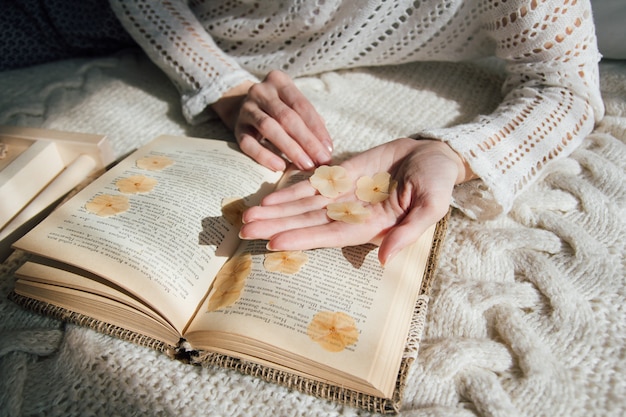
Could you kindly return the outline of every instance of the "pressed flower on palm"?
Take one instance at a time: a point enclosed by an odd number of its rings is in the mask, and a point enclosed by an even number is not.
[[[153,171],[158,171],[163,169],[173,164],[174,162],[172,159],[165,156],[157,155],[152,155],[141,158],[136,161],[136,165],[138,168]]]
[[[119,179],[115,184],[120,192],[128,194],[145,193],[151,192],[158,182],[156,179],[142,175],[136,175],[128,177]]]
[[[237,227],[241,227],[243,223],[242,218],[243,212],[248,208],[242,198],[231,197],[222,199],[222,205],[221,209],[223,217],[231,224]]]
[[[222,267],[215,278],[209,299],[207,311],[215,311],[233,304],[239,299],[247,277],[250,273],[252,264],[252,259],[250,253],[243,253],[228,260]]]
[[[372,177],[364,176],[359,178],[356,183],[356,196],[362,201],[374,204],[382,202],[388,198],[390,193],[396,185],[395,181],[391,180],[391,175],[387,172],[379,172]]]
[[[369,217],[371,213],[368,207],[363,206],[362,204],[356,201],[347,201],[345,202],[341,202],[328,204],[326,209],[328,217],[334,220],[352,224],[357,224],[365,222]]]
[[[106,217],[116,215],[127,211],[130,207],[130,203],[128,197],[121,195],[116,195],[102,194],[96,196],[84,205],[87,211],[102,217]]]
[[[318,343],[324,349],[331,352],[339,352],[343,350],[347,347],[354,344],[358,341],[359,333],[354,320],[350,315],[342,312],[321,311],[314,316],[308,327],[307,332],[308,336],[314,341]]]
[[[272,252],[265,254],[263,267],[270,272],[277,272],[287,274],[295,274],[299,272],[301,268],[308,260],[308,255],[302,251],[280,251],[276,252]]]
[[[350,190],[354,184],[351,178],[350,178],[346,169],[340,166],[330,166],[324,165],[317,168],[309,179],[312,186],[322,195],[329,198],[334,198]]]

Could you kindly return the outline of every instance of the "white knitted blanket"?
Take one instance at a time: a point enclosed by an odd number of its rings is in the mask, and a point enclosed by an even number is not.
[[[608,116],[574,155],[555,164],[546,175],[517,201],[511,214],[489,222],[470,221],[454,210],[436,278],[419,357],[409,377],[402,416],[623,416],[626,412],[626,285],[624,273],[626,197],[626,63],[608,63],[601,65],[602,88]],[[5,300],[14,282],[13,272],[24,258],[17,252],[0,267],[0,416],[45,416],[362,416],[368,413],[311,397],[232,371],[187,365],[168,359],[165,355],[85,329],[32,314]],[[194,127],[185,125],[180,112],[178,95],[167,79],[138,52],[130,51],[110,58],[67,61],[0,74],[0,123],[107,134],[120,155],[162,133],[227,138],[229,134],[217,123]],[[463,122],[490,110],[498,101],[501,78],[495,66],[435,63],[339,72],[298,80],[299,85],[321,111],[335,140],[339,157],[390,139],[411,134],[421,128]]]

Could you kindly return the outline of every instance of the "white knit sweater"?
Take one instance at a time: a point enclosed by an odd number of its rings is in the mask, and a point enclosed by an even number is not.
[[[597,65],[599,58],[589,0],[498,0],[350,1],[344,0],[188,1],[109,0],[121,22],[156,64],[161,67],[180,90],[184,115],[191,124],[206,120],[209,106],[227,90],[245,80],[257,81],[272,69],[280,69],[296,77],[351,67],[389,65],[423,60],[456,61],[495,56],[505,61],[507,72],[501,105],[492,112],[466,124],[405,134],[444,140],[465,158],[481,179],[456,188],[453,203],[471,217],[488,218],[509,210],[515,197],[539,176],[548,162],[571,154],[604,114],[599,90]]]

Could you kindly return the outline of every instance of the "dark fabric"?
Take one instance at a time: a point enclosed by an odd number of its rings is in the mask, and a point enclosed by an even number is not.
[[[135,44],[118,21],[106,0],[0,0],[0,70],[13,69],[61,59],[76,57],[89,57],[108,54]]]

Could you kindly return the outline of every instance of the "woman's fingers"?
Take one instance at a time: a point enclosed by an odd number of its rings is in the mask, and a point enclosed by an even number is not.
[[[256,221],[275,219],[289,216],[293,216],[325,208],[329,201],[329,199],[320,195],[312,195],[314,196],[297,197],[287,200],[280,204],[255,206],[248,209],[244,212],[242,219],[244,223],[250,223]]]
[[[239,234],[240,238],[250,240],[257,239],[270,240],[275,236],[280,233],[295,229],[302,230],[313,227],[328,224],[331,220],[327,217],[325,208],[317,210],[310,210],[303,213],[288,216],[269,218],[271,219],[260,220],[244,224],[241,228]]]
[[[271,250],[306,250],[325,247],[344,247],[358,245],[367,242],[377,243],[375,240],[376,236],[372,236],[372,228],[361,225],[357,225],[334,221],[327,221],[326,223],[304,227],[291,228],[273,235],[269,240],[267,247]]]
[[[239,146],[242,152],[247,155],[260,164],[274,171],[285,171],[287,164],[285,160],[277,154],[262,144],[260,142],[256,137],[248,133],[244,133],[239,135]]]
[[[340,247],[361,244],[368,242],[379,244],[383,233],[395,224],[397,216],[390,204],[382,204],[370,207],[370,215],[361,222],[353,223],[332,220],[327,216],[327,205],[330,200],[319,195],[275,206],[259,207],[253,207],[244,212],[244,224],[240,231],[240,238],[245,239],[261,239],[270,241],[269,248],[273,250],[301,250],[322,247]]]
[[[282,100],[287,106],[295,111],[302,119],[308,129],[319,142],[322,146],[328,160],[332,153],[333,145],[330,135],[326,128],[324,120],[311,103],[297,87],[287,75],[278,71],[274,71],[268,75],[268,79],[276,77],[277,78],[287,77],[282,83],[283,87],[279,89],[279,95]],[[326,162],[319,161],[321,164]]]
[[[308,180],[303,180],[288,187],[280,189],[270,194],[263,198],[261,206],[264,207],[288,203],[297,200],[303,199],[317,195],[320,197],[315,188],[313,188]],[[328,202],[327,198],[325,202]]]
[[[316,164],[305,150],[311,140],[311,134],[306,132],[300,119],[282,103],[260,103],[256,101],[246,101],[243,106],[239,121],[250,130],[256,132],[256,139],[269,141],[277,150],[283,154],[299,168],[305,170],[311,170]],[[277,107],[286,107],[282,110],[278,110]],[[283,113],[289,113],[288,117]]]
[[[439,221],[445,214],[440,215],[436,212],[427,208],[421,207],[415,207],[401,220],[399,224],[389,230],[380,244],[378,256],[382,265],[388,261],[403,249],[413,243],[433,224]]]
[[[361,204],[353,190],[346,192],[335,198],[327,198],[319,195],[309,181],[304,181],[266,196],[259,207],[250,208],[245,214],[241,237],[247,239],[262,239],[269,240],[268,248],[274,250],[303,249],[350,246],[368,242],[380,245],[379,258],[383,264],[404,248],[415,241],[433,224],[443,217],[449,208],[453,187],[459,176],[458,157],[444,142],[425,140],[399,139],[368,150],[341,164],[355,177],[372,176],[382,171],[391,173],[398,183],[383,202],[365,205],[369,215],[361,210],[351,208],[350,204],[341,207],[347,217],[332,222],[325,210],[331,202],[345,202]]]
[[[297,88],[286,74],[273,70],[262,83],[256,84],[249,89],[247,97],[242,105],[238,122],[238,129],[240,133],[240,144],[244,139],[243,133],[247,130],[250,136],[259,140],[266,139],[277,149],[301,169],[309,170],[317,165],[329,163],[331,159],[332,147],[332,142],[321,117],[308,100]],[[255,146],[247,143],[249,149],[254,150]],[[257,154],[262,153],[257,150]]]

